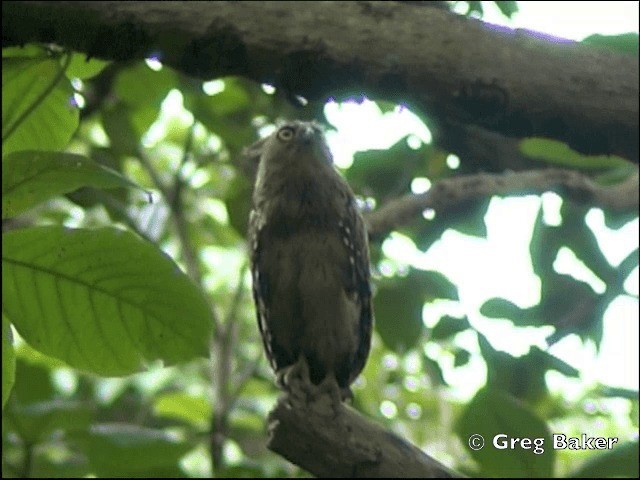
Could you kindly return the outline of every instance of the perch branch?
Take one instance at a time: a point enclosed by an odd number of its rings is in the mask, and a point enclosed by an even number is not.
[[[324,395],[311,402],[302,401],[297,394],[284,393],[279,399],[277,404],[268,417],[269,439],[268,448],[318,477],[349,478],[444,478],[461,477],[413,445],[379,426],[343,404],[333,406],[330,395]]]

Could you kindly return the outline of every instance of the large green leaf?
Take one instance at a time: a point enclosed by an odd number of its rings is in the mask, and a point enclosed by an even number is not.
[[[456,426],[456,431],[462,443],[466,445],[471,455],[481,466],[481,476],[487,476],[508,478],[523,477],[550,477],[553,472],[555,453],[552,446],[550,433],[545,423],[523,404],[504,392],[488,388],[480,390],[469,404]],[[511,449],[510,439],[530,439],[532,443],[524,446],[517,441]],[[542,443],[543,453],[534,453],[536,442]],[[484,441],[484,448],[477,448],[480,444],[479,434]],[[508,441],[506,449],[501,448],[505,439]],[[503,434],[507,437],[495,437]]]
[[[28,58],[2,58],[2,143],[3,157],[14,151],[29,149],[34,150],[59,150],[65,146],[78,126],[79,113],[77,108],[73,103],[73,91],[69,82],[61,73],[61,66],[56,59]]]
[[[21,336],[35,348],[49,355],[61,359],[74,367],[104,375],[124,375],[140,370],[146,361],[161,359],[168,363],[182,362],[207,352],[211,324],[209,307],[202,294],[169,258],[152,245],[141,240],[130,232],[109,228],[94,230],[74,230],[56,226],[11,231],[3,235],[2,253],[3,259],[3,308]]]
[[[2,408],[4,408],[14,383],[15,377],[15,369],[16,365],[12,334],[10,324],[3,315],[2,320]]]
[[[70,192],[85,186],[90,186],[100,188],[133,187],[140,188],[136,184],[122,176],[117,172],[102,166],[83,156],[67,153],[29,151],[13,152],[3,160],[2,167],[2,218],[12,217],[54,196]]]
[[[83,446],[91,465],[99,476],[108,477],[143,477],[161,478],[183,476],[178,464],[179,460],[195,445],[161,430],[123,424],[100,424],[92,427],[90,431],[76,436],[78,443]]]
[[[457,299],[457,289],[445,276],[438,272],[412,269],[408,275],[391,279],[380,283],[374,298],[374,307],[376,318],[376,328],[385,344],[391,349],[401,352],[413,347],[420,339],[425,328],[422,318],[422,310],[425,303],[440,298]]]
[[[94,58],[89,58],[85,53],[73,53],[70,64],[65,73],[67,77],[71,79],[74,78],[87,79],[98,75],[102,70],[108,66],[111,62]]]

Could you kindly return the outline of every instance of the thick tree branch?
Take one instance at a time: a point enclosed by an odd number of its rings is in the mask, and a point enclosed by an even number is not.
[[[451,478],[460,476],[406,441],[365,418],[356,411],[343,405],[333,405],[329,395],[323,395],[310,404],[294,394],[283,394],[269,416],[269,438],[268,448],[318,477],[347,478]]]
[[[394,229],[413,221],[420,216],[425,209],[434,209],[438,214],[471,200],[496,195],[504,196],[531,193],[538,194],[547,191],[561,191],[564,197],[572,198],[580,202],[607,209],[622,210],[637,210],[639,205],[639,184],[637,172],[622,183],[606,187],[598,184],[583,174],[572,170],[547,169],[500,174],[480,174],[456,177],[438,181],[428,192],[421,194],[410,194],[392,201],[366,216],[369,234],[373,238],[384,236]]]
[[[189,74],[207,78],[225,75],[241,75],[313,99],[359,93],[405,103],[440,120],[479,126],[511,137],[541,136],[559,139],[584,153],[613,153],[638,163],[638,56],[622,56],[571,42],[559,41],[522,31],[494,27],[435,8],[423,8],[404,2],[10,2],[2,2],[3,47],[34,41],[55,42],[93,56],[117,60],[137,59],[156,54],[168,65]]]

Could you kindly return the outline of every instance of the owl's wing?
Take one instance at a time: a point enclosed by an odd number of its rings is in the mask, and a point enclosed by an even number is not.
[[[349,374],[349,383],[350,385],[364,368],[369,353],[373,324],[373,313],[371,295],[368,238],[363,220],[357,209],[353,197],[348,200],[346,217],[341,220],[340,225],[345,245],[349,248],[351,281],[349,286],[359,299],[360,307],[360,315],[357,334],[358,338],[358,343]]]
[[[261,231],[264,226],[264,221],[262,215],[254,209],[250,213],[248,234],[251,252],[251,265],[253,292],[258,324],[268,361],[274,370],[278,371],[278,366],[272,350],[272,342],[271,333],[268,325],[269,319],[269,309],[266,301],[269,297],[268,288],[268,280],[260,271],[260,241]]]

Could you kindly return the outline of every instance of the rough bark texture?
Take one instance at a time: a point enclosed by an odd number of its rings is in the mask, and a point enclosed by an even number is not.
[[[414,446],[365,418],[354,410],[342,404],[333,404],[330,395],[319,396],[315,401],[308,402],[295,393],[282,395],[269,417],[269,448],[318,477],[345,478],[450,478],[459,476]]]
[[[472,19],[462,18],[438,8],[426,8],[408,2],[2,2],[3,47],[34,41],[54,42],[97,57],[118,60],[137,59],[155,54],[175,69],[203,78],[238,74],[314,100],[357,93],[404,103],[439,120],[479,126],[508,136],[541,136],[559,139],[584,153],[617,154],[638,163],[638,57],[620,55],[519,30],[494,27]]]

